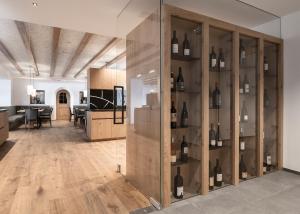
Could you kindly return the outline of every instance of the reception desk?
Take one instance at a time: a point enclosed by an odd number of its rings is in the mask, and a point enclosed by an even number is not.
[[[91,111],[87,112],[87,135],[90,141],[96,141],[118,139],[126,138],[126,124],[114,124],[114,115],[113,111]],[[122,116],[120,111],[116,112],[116,116],[117,120],[121,120]],[[126,118],[126,112],[124,112],[124,118]]]
[[[8,118],[8,114],[6,109],[0,109],[0,145],[2,145],[7,139],[9,135],[9,129]]]

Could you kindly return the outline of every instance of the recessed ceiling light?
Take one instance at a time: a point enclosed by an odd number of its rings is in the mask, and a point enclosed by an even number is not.
[[[34,1],[35,2],[32,2],[33,7],[38,7],[38,3]]]

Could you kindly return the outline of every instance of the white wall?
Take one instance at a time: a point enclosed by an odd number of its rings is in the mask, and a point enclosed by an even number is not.
[[[300,11],[295,13],[288,15],[282,18],[282,37],[284,40],[284,142],[283,149],[284,167],[287,168],[298,171],[300,172],[300,141],[299,143],[300,135],[299,129],[300,113],[299,109],[300,103],[300,62],[299,64],[300,56],[300,29],[299,25],[300,21]]]
[[[277,37],[281,37],[281,22],[280,18],[279,18],[269,22],[268,22],[264,24],[258,26],[254,28],[252,29],[254,30],[263,33],[273,36]]]
[[[12,96],[11,91],[11,80],[7,79],[0,79],[0,106],[10,106],[11,104],[11,100]]]
[[[64,89],[68,91],[70,93],[71,99],[71,103],[70,101],[71,106],[80,104],[79,103],[79,92],[85,90],[86,90],[86,83],[82,82],[60,81],[53,81],[35,80],[34,83],[34,87],[38,90],[45,90],[45,104],[48,105],[52,106],[54,108],[53,113],[53,119],[56,119],[56,94],[60,89]],[[30,103],[30,99],[28,95],[27,96],[26,88],[29,81],[25,79],[13,79],[12,84],[12,105],[29,105]]]

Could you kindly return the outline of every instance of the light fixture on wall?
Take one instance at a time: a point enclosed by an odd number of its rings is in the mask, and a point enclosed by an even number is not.
[[[34,97],[36,96],[36,90],[33,85],[33,75],[35,74],[32,74],[32,66],[29,66],[29,84],[27,86],[27,95]]]

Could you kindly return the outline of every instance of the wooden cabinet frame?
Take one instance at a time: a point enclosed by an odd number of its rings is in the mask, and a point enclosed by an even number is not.
[[[278,38],[225,22],[209,17],[168,5],[164,5],[162,11],[162,55],[162,95],[163,101],[162,112],[162,149],[161,153],[162,159],[162,176],[161,182],[162,188],[162,203],[164,207],[170,206],[171,201],[170,196],[171,188],[170,175],[171,177],[170,154],[171,141],[170,120],[170,88],[171,50],[171,17],[173,16],[192,21],[197,22],[202,24],[202,56],[201,60],[202,66],[202,99],[201,106],[202,112],[201,117],[202,125],[201,129],[202,133],[201,138],[202,145],[200,147],[201,151],[199,151],[202,156],[201,165],[201,173],[199,176],[202,182],[201,189],[201,194],[208,194],[209,154],[209,147],[208,143],[209,139],[209,69],[209,27],[214,27],[228,31],[233,32],[233,63],[231,76],[232,80],[232,105],[233,117],[231,122],[232,126],[232,185],[239,185],[239,89],[239,41],[240,35],[248,36],[258,40],[258,64],[259,64],[257,84],[258,93],[257,106],[257,155],[257,176],[263,175],[263,153],[264,107],[263,103],[264,97],[264,75],[263,71],[264,43],[267,41],[278,45],[279,49],[278,64],[278,76],[277,80],[278,88],[278,109],[277,113],[278,121],[278,143],[277,141],[278,168],[282,169],[282,150],[283,128],[283,40]]]

